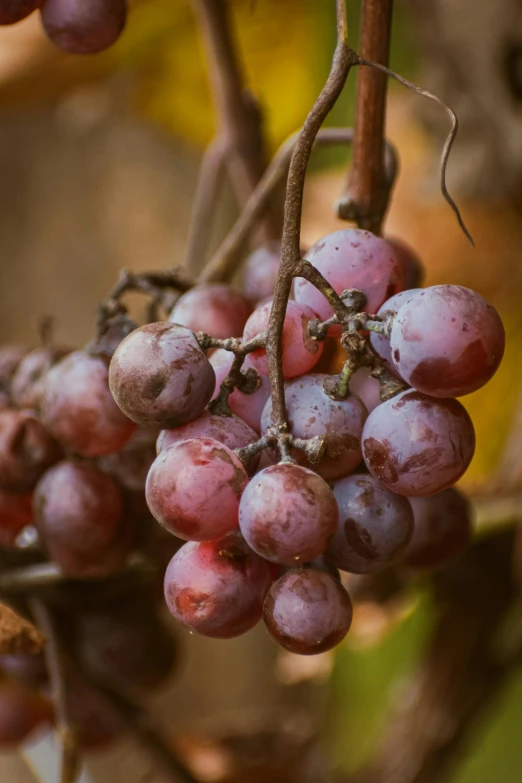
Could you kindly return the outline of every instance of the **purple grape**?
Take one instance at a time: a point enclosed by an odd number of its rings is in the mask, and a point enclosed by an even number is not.
[[[359,397],[351,394],[344,400],[334,400],[326,394],[323,388],[324,383],[329,376],[320,374],[311,374],[285,383],[285,399],[290,430],[296,437],[305,439],[320,436],[326,436],[326,452],[318,464],[310,465],[304,453],[294,449],[292,456],[327,480],[338,478],[351,472],[362,460],[361,435],[368,412]],[[270,397],[264,409],[261,421],[261,430],[264,435],[272,424],[272,402]]]
[[[60,447],[47,431],[41,421],[30,411],[18,411],[6,409],[0,412],[0,489],[6,492],[25,494],[32,491],[37,482],[46,470],[59,460],[61,455]]]
[[[159,432],[155,429],[136,428],[134,432],[120,451],[101,457],[97,462],[99,468],[113,478],[117,484],[132,493],[144,493],[147,475],[156,456],[156,440]]]
[[[285,565],[293,565],[309,562],[324,552],[328,541],[337,528],[338,516],[337,504],[332,492],[324,480],[311,470],[294,464],[280,463],[262,470],[254,476],[244,490],[239,507],[239,522],[242,534],[252,549],[267,560]]]
[[[43,26],[47,35],[56,46],[66,52],[74,54],[90,54],[99,52],[111,46],[121,34],[125,25],[127,9],[126,0],[49,0],[45,0],[41,13]]]
[[[456,400],[431,398],[414,390],[406,390],[376,408],[367,419],[362,436],[363,455],[369,472],[394,493],[409,496],[423,496],[439,492],[456,482],[466,470],[472,458],[475,447],[475,437],[472,422],[464,407]]]
[[[380,334],[372,332],[370,335],[370,341],[373,349],[384,364],[387,370],[397,375],[397,370],[393,362],[391,354],[390,338]],[[392,312],[397,313],[403,304],[407,303],[414,295],[423,289],[415,289],[402,291],[396,294],[386,301],[378,311],[378,316],[385,312]]]
[[[403,276],[403,290],[416,288],[422,285],[425,277],[425,270],[417,254],[408,246],[400,240],[393,238],[386,238],[386,241],[391,245],[402,268]]]
[[[426,569],[436,569],[444,567],[460,557],[471,543],[472,534],[471,510],[467,500],[458,490],[451,488],[439,494],[424,498],[412,498],[411,503],[414,515],[414,527],[413,536],[406,550],[403,560],[404,564],[413,568]]]
[[[39,409],[45,392],[45,386],[47,374],[54,365],[70,353],[71,349],[64,346],[43,346],[30,351],[20,362],[12,380],[11,391],[13,402],[19,408]]]
[[[266,598],[263,611],[264,621],[268,631],[278,644],[293,653],[307,655],[322,653],[335,647],[346,636],[352,621],[352,605],[348,594],[335,577],[314,568],[290,570],[274,582]]]
[[[207,541],[219,538],[237,526],[239,501],[242,491],[249,478],[242,463],[232,450],[215,440],[208,438],[196,438],[175,443],[160,453],[151,467],[146,483],[146,499],[151,512],[157,521],[178,537],[186,540]]]
[[[377,378],[373,377],[369,368],[363,366],[353,374],[349,383],[350,391],[361,399],[370,414],[382,402],[380,395],[380,384]]]
[[[233,413],[248,424],[256,432],[260,431],[261,415],[266,402],[270,395],[270,382],[268,377],[258,373],[260,384],[257,390],[248,395],[236,388],[228,398],[229,405]],[[233,361],[233,354],[225,349],[218,349],[211,355],[209,360],[215,371],[216,377],[216,385],[212,400],[219,394],[221,384],[229,372]],[[253,366],[251,360],[247,354],[242,369],[243,373]]]
[[[28,352],[28,349],[24,346],[16,344],[9,344],[0,347],[0,386],[10,383],[20,363]]]
[[[476,292],[460,286],[450,285],[441,285],[428,288],[418,293],[402,306],[393,324],[390,340],[393,361],[401,377],[410,385],[418,390],[436,397],[452,397],[465,395],[477,390],[490,380],[498,368],[504,352],[505,336],[502,322],[496,310]]]
[[[37,9],[42,6],[44,0],[0,0],[0,25],[10,25],[18,22],[24,19]]]
[[[224,445],[233,450],[241,448],[254,442],[258,439],[257,434],[242,420],[236,416],[222,416],[205,411],[199,417],[188,423],[172,429],[160,431],[157,441],[157,453],[159,454],[174,443],[194,438],[210,438]]]
[[[115,400],[126,416],[137,423],[146,426],[175,427],[190,421],[200,415],[210,400],[215,388],[215,373],[191,331],[182,326],[165,322],[156,322],[139,328],[126,337],[116,350],[110,364],[109,373],[109,385]]]
[[[262,302],[272,296],[280,266],[281,242],[274,240],[261,246],[252,252],[245,261],[243,287],[246,296],[254,303]]]
[[[52,711],[48,703],[35,693],[13,682],[0,682],[0,748],[9,749],[22,744],[39,725],[51,722]]]
[[[225,339],[229,337],[240,337],[243,333],[244,326],[252,310],[252,306],[241,292],[228,284],[203,284],[196,286],[181,296],[176,303],[169,317],[169,321],[186,327],[195,332],[202,331],[216,338]]]
[[[31,688],[44,685],[47,681],[47,670],[43,653],[31,654],[22,652],[11,654],[4,654],[0,655],[0,670],[10,678],[18,682]]]
[[[396,561],[402,554],[411,538],[413,530],[413,513],[408,500],[387,490],[373,477],[364,475],[354,475],[335,481],[332,488],[339,507],[339,523],[337,531],[329,543],[326,552],[326,557],[334,566],[350,573],[363,574],[379,571]]]
[[[242,634],[254,627],[261,618],[263,603],[272,581],[269,564],[249,549],[240,535],[235,531],[220,540],[203,543],[186,543],[176,554],[167,568],[164,586],[167,606],[175,618],[192,631],[214,638],[231,638]]]
[[[33,518],[32,503],[32,494],[13,494],[0,491],[0,547],[5,548],[11,548],[15,546],[17,536],[25,526],[31,524]]]

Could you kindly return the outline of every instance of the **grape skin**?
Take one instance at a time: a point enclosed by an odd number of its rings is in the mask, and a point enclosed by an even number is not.
[[[471,509],[467,500],[457,489],[451,488],[439,494],[424,498],[412,498],[411,503],[414,515],[414,529],[413,536],[404,554],[403,563],[413,568],[434,570],[445,567],[460,557],[471,543],[472,535]]]
[[[415,390],[406,390],[376,408],[367,419],[362,436],[363,455],[369,471],[391,491],[405,496],[425,496],[441,491],[456,482],[466,470],[472,458],[475,447],[475,435],[471,420],[465,409],[457,400],[431,398]]]
[[[262,302],[272,296],[280,266],[281,243],[276,239],[261,246],[252,252],[245,261],[244,268],[243,286],[246,296],[254,303]]]
[[[0,347],[0,385],[9,384],[13,377],[20,363],[28,351],[26,347],[18,344],[9,344]]]
[[[393,249],[389,243],[367,231],[356,229],[344,229],[328,235],[317,242],[307,253],[305,257],[329,282],[335,291],[340,295],[344,289],[358,289],[365,294],[367,301],[364,310],[369,313],[376,313],[383,302],[402,289],[403,283],[402,269]],[[295,300],[313,309],[323,321],[330,318],[334,312],[322,294],[310,283],[302,278],[297,278],[295,284]]]
[[[51,369],[47,374],[45,386],[45,393],[42,404],[42,414],[47,427],[57,440],[73,453],[87,457],[97,457],[119,451],[131,437],[136,428],[135,424],[124,415],[114,401],[108,385],[108,367],[103,359],[91,356],[83,351],[77,351],[70,354]]]
[[[127,8],[126,0],[70,0],[45,0],[41,13],[42,24],[47,35],[56,46],[65,52],[76,54],[93,54],[104,50],[111,46],[121,34],[125,25]]]
[[[169,317],[170,322],[182,325],[195,332],[202,331],[216,338],[241,337],[246,322],[252,311],[252,306],[241,292],[229,285],[217,284],[203,284],[196,286],[181,296],[176,303]]]
[[[239,509],[239,523],[242,534],[251,548],[267,560],[285,565],[294,565],[309,562],[324,552],[328,541],[337,528],[338,516],[337,504],[331,490],[323,479],[307,468],[292,464],[281,463],[264,469],[253,477],[243,492]]]
[[[8,409],[0,412],[0,490],[7,492],[24,494],[32,491],[37,482],[44,472],[60,458],[61,450],[59,446],[32,412],[28,411],[17,411]]]
[[[231,411],[249,425],[254,431],[259,432],[261,427],[261,415],[266,402],[270,395],[270,383],[269,378],[258,373],[260,384],[256,391],[249,394],[243,393],[237,388],[228,396],[228,401]],[[219,394],[221,384],[229,372],[234,358],[232,353],[223,349],[218,349],[211,355],[209,360],[215,371],[216,377],[216,385],[212,400]],[[253,367],[248,354],[242,366],[242,373]]]
[[[71,349],[64,346],[44,346],[30,351],[20,362],[12,380],[11,393],[14,405],[21,408],[39,409],[45,392],[46,375],[54,365],[70,353]]]
[[[34,654],[21,652],[17,653],[0,655],[0,669],[5,675],[19,683],[32,688],[44,685],[47,681],[47,671],[44,657],[42,653]]]
[[[338,478],[351,472],[362,460],[361,443],[361,435],[368,413],[362,401],[356,395],[350,395],[344,400],[333,400],[323,389],[323,384],[329,376],[320,374],[311,374],[285,383],[285,399],[290,430],[295,437],[306,439],[319,435],[326,436],[326,453],[317,464],[311,465],[303,452],[293,451],[292,456],[327,480]],[[272,424],[272,402],[269,398],[263,412],[261,423],[261,430],[264,435]]]
[[[388,371],[398,376],[398,371],[393,362],[391,353],[390,338],[378,333],[372,332],[370,335],[370,343],[375,353],[383,363]],[[405,305],[414,295],[423,290],[419,288],[417,289],[401,291],[389,299],[382,305],[377,314],[381,315],[386,312],[394,312],[396,315],[404,303]]]
[[[169,610],[177,620],[191,630],[205,636],[222,639],[236,637],[250,630],[261,619],[263,602],[272,582],[270,566],[249,548],[235,530],[223,539],[204,543],[187,542],[174,556],[167,569],[164,583],[165,597]]]
[[[184,327],[166,322],[156,322],[139,328],[125,338],[115,352],[109,367],[109,385],[115,401],[128,418],[144,426],[156,425],[165,428],[175,427],[195,419],[204,409],[210,400],[215,387],[215,372],[199,346],[193,333]]]
[[[34,11],[42,6],[44,0],[0,0],[0,25],[9,25],[14,24],[28,17]]]
[[[349,386],[351,393],[357,395],[361,399],[370,414],[382,402],[380,395],[380,384],[377,378],[372,377],[369,368],[363,367],[355,372],[350,379]]]
[[[322,342],[313,339],[308,332],[309,321],[317,318],[317,314],[309,307],[290,300],[287,305],[282,334],[282,358],[283,374],[286,380],[309,372],[319,359],[323,350]],[[267,330],[272,304],[267,302],[252,313],[245,326],[243,337],[246,341]],[[250,361],[253,367],[262,375],[269,376],[266,351],[263,347],[250,353]]]
[[[281,576],[272,586],[265,601],[263,613],[266,628],[275,641],[287,650],[300,655],[311,655],[321,653],[333,648],[345,637],[351,625],[353,610],[348,594],[335,577],[313,568],[291,570]]]
[[[387,237],[386,240],[392,247],[402,269],[403,275],[403,286],[404,290],[416,288],[421,286],[425,277],[425,270],[420,259],[413,249],[400,240]]]
[[[51,717],[51,709],[47,702],[29,690],[11,682],[5,681],[0,683],[0,747],[6,749],[11,748],[24,742],[37,726],[50,721]]]
[[[366,574],[381,570],[399,559],[405,550],[412,536],[413,530],[413,514],[411,506],[407,499],[388,491],[372,476],[357,475],[347,477],[335,482],[332,487],[339,509],[339,525],[326,550],[326,558],[337,568],[351,573]]]
[[[97,461],[98,467],[110,476],[122,487],[132,493],[144,493],[148,472],[156,456],[156,440],[159,432],[155,429],[136,428],[134,432],[120,451],[106,455]]]
[[[160,453],[151,467],[146,484],[146,499],[151,512],[157,521],[178,537],[186,540],[207,541],[221,537],[237,526],[239,501],[242,491],[249,479],[245,468],[233,451],[217,441],[209,438],[195,438],[174,444]]]
[[[3,548],[12,548],[15,544],[16,538],[23,528],[31,523],[33,518],[32,505],[32,494],[13,494],[0,491],[0,546]]]
[[[34,496],[35,523],[38,529],[43,545],[49,556],[64,573],[72,577],[99,577],[111,573],[121,567],[128,553],[131,543],[122,522],[122,499],[121,492],[111,478],[92,465],[62,461],[46,473],[37,485]]]
[[[505,334],[501,319],[495,309],[477,293],[464,287],[452,285],[439,285],[423,290],[402,306],[394,321],[390,339],[393,362],[404,381],[418,390],[436,397],[453,397],[468,394],[480,388],[491,379],[501,362],[505,344]]]

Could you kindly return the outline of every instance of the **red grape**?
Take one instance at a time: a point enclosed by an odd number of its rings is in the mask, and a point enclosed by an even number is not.
[[[165,322],[156,322],[144,326],[134,331],[119,345],[111,361],[109,371],[109,383],[111,391],[118,405],[131,420],[146,426],[176,427],[197,417],[204,409],[210,400],[215,388],[215,373],[191,331],[182,326]]]
[[[28,493],[32,490],[43,473],[60,458],[61,450],[39,419],[31,411],[18,411],[6,409],[0,412],[0,489],[6,492],[19,493]]]
[[[466,499],[458,490],[451,488],[439,494],[424,498],[412,498],[411,503],[414,515],[414,527],[413,536],[404,555],[403,562],[410,567],[423,569],[437,569],[448,565],[462,555],[471,542],[472,534],[471,509]]]
[[[228,402],[232,412],[244,421],[256,432],[260,431],[261,415],[266,402],[270,395],[270,382],[267,376],[257,374],[261,384],[252,394],[246,394],[236,388],[228,397]],[[216,377],[216,385],[212,400],[219,394],[221,384],[229,372],[234,357],[232,353],[223,349],[218,349],[210,356],[209,360],[215,371]],[[248,354],[243,364],[242,371],[244,372],[253,366]]]
[[[72,723],[77,730],[79,742],[83,751],[94,752],[105,749],[117,739],[124,729],[121,719],[110,703],[99,693],[78,679],[69,677],[67,695],[68,707]]]
[[[333,648],[346,636],[352,621],[352,605],[347,592],[333,575],[311,568],[290,570],[278,579],[272,586],[265,601],[263,613],[264,621],[268,631],[278,644],[291,652],[303,655],[309,655],[321,653]]]
[[[308,562],[324,552],[328,541],[337,528],[338,516],[337,504],[332,492],[324,480],[311,470],[294,464],[280,463],[263,470],[255,475],[244,490],[239,509],[239,522],[242,534],[252,549],[267,560],[285,565],[294,565]]]
[[[229,337],[238,337],[242,335],[245,324],[252,311],[252,306],[241,292],[228,284],[203,284],[196,286],[181,296],[176,303],[170,315],[169,321],[186,327],[195,332],[202,331],[216,338],[225,339]]]
[[[282,360],[284,377],[288,379],[302,375],[311,370],[320,358],[323,348],[322,342],[313,339],[308,332],[308,327],[310,320],[316,319],[317,315],[310,307],[290,300],[287,305],[282,337]],[[246,341],[267,329],[272,303],[267,302],[253,312],[246,324],[243,337]],[[268,362],[265,349],[261,348],[250,353],[250,360],[253,367],[263,375],[268,376]]]
[[[56,439],[72,452],[85,457],[96,457],[118,451],[128,441],[135,429],[135,424],[124,415],[114,401],[108,385],[108,366],[103,359],[91,356],[83,351],[76,351],[66,357],[48,372],[45,387],[45,393],[42,403],[43,417],[49,429]]]
[[[0,0],[0,25],[10,25],[19,22],[28,16],[34,11],[42,6],[44,0]]]
[[[129,537],[122,524],[122,499],[121,492],[111,478],[92,465],[63,461],[46,473],[37,486],[34,497],[35,520],[43,545],[49,556],[61,569],[64,573],[72,577],[99,577],[117,570],[123,563],[130,547]]]
[[[419,287],[423,283],[425,276],[425,270],[417,254],[408,246],[400,240],[393,238],[386,238],[386,240],[392,247],[402,269],[403,275],[403,287],[405,290]]]
[[[116,41],[125,26],[127,6],[126,0],[49,0],[45,0],[41,13],[43,26],[47,35],[56,46],[66,52],[74,54],[87,54],[96,53],[108,48]]]
[[[4,548],[9,548],[14,546],[16,538],[23,528],[31,523],[33,518],[32,507],[32,494],[12,494],[0,491],[0,546]]]
[[[344,478],[334,483],[332,488],[339,507],[339,525],[337,531],[329,543],[325,555],[331,563],[341,570],[359,574],[371,573],[383,569],[398,559],[402,554],[411,538],[413,530],[413,513],[408,500],[385,489],[372,476],[356,475]]]
[[[495,373],[502,359],[505,343],[504,327],[497,311],[477,293],[464,287],[452,285],[437,285],[419,292],[402,306],[394,321],[390,339],[393,363],[404,380],[416,389],[436,397],[452,397],[465,395],[482,387]]]
[[[36,728],[43,723],[50,722],[51,716],[51,709],[47,702],[37,695],[15,683],[5,681],[0,683],[0,747],[6,749],[23,743]]]
[[[406,390],[376,408],[367,419],[362,435],[363,455],[369,471],[389,489],[397,494],[409,496],[421,496],[433,494],[448,487],[459,479],[470,463],[475,447],[475,437],[472,422],[464,407],[456,400],[431,398],[414,390]]]
[[[304,453],[294,449],[292,456],[301,463],[311,468],[324,478],[329,480],[346,475],[356,467],[362,459],[361,438],[363,428],[368,412],[359,397],[351,394],[344,400],[335,400],[328,396],[323,389],[323,383],[330,376],[318,374],[302,376],[285,384],[285,399],[290,430],[295,437],[306,439],[320,435],[326,437],[326,451],[319,463],[313,465],[309,464]],[[272,402],[270,397],[263,411],[261,423],[262,433],[265,434],[272,423]]]
[[[253,302],[261,302],[272,296],[280,265],[281,242],[273,240],[253,251],[245,261],[243,286],[246,296]]]
[[[239,534],[235,530],[220,540],[203,543],[186,543],[176,554],[167,568],[164,586],[167,606],[176,619],[192,631],[214,638],[231,638],[242,634],[254,627],[261,618],[263,602],[272,581],[269,564],[249,549]]]
[[[370,369],[366,367],[362,367],[355,372],[350,379],[349,386],[351,392],[359,397],[363,402],[370,414],[382,401],[380,397],[380,382],[370,374]]]
[[[27,349],[25,346],[14,344],[9,344],[0,347],[0,385],[10,382],[24,356],[27,354]]]
[[[393,249],[387,242],[367,231],[356,229],[344,229],[328,235],[312,246],[305,257],[311,264],[321,272],[338,294],[347,289],[359,289],[366,297],[365,312],[376,313],[385,300],[402,289],[403,283],[402,269]],[[297,278],[295,284],[295,298],[297,302],[309,306],[324,320],[332,317],[332,308],[317,288],[302,278]]]
[[[244,466],[232,450],[215,440],[208,438],[195,438],[174,444],[160,453],[151,467],[146,483],[146,498],[151,513],[163,526],[180,538],[187,540],[208,541],[224,535],[237,526],[239,499],[248,477]]]
[[[72,350],[63,346],[44,346],[27,353],[20,363],[13,377],[11,391],[13,402],[17,407],[36,409],[40,407],[45,390],[46,377],[51,368]]]
[[[370,341],[374,351],[383,363],[387,370],[397,376],[397,370],[393,362],[391,354],[390,338],[378,333],[372,332],[370,335]],[[423,290],[419,288],[418,289],[406,290],[399,292],[386,301],[378,311],[378,315],[388,312],[392,312],[397,313],[404,303],[405,305],[414,295]]]
[[[120,451],[105,456],[99,459],[97,463],[99,468],[110,476],[122,487],[132,493],[144,493],[148,472],[156,456],[156,440],[159,432],[155,429],[151,430],[143,428],[136,428],[130,438]]]
[[[4,674],[20,683],[29,687],[38,687],[47,683],[47,670],[43,654],[32,654],[22,652],[11,654],[4,654],[0,655],[0,668]]]

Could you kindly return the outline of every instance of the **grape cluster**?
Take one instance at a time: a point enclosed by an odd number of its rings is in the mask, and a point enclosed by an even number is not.
[[[89,54],[101,52],[113,45],[124,29],[127,13],[127,0],[53,0],[0,0],[0,25],[9,25],[14,24],[26,18],[35,11],[39,11],[44,31],[52,43],[64,52],[76,54]]]

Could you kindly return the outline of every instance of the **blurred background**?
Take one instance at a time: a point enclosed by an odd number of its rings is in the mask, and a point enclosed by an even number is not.
[[[2,341],[36,344],[39,318],[52,315],[58,342],[81,346],[92,336],[97,304],[107,295],[122,268],[140,271],[182,263],[199,160],[216,127],[203,52],[189,0],[144,0],[132,3],[126,30],[116,45],[103,55],[76,57],[62,54],[44,38],[38,15],[0,31],[0,328]],[[472,251],[440,194],[438,161],[447,125],[446,114],[392,83],[389,94],[388,133],[400,152],[401,168],[385,231],[415,248],[427,269],[427,284],[451,282],[473,287],[495,304],[505,322],[508,338],[504,363],[488,387],[464,400],[477,426],[477,455],[461,486],[474,496],[480,524],[484,530],[518,520],[522,456],[518,447],[522,418],[519,408],[522,307],[522,8],[518,0],[476,4],[470,0],[397,0],[394,19],[391,67],[441,96],[459,115],[461,126],[447,178],[477,245]],[[431,654],[431,689],[438,690],[437,664],[444,672],[446,648],[433,642],[439,610],[432,585],[421,580],[405,591],[382,590],[386,600],[377,603],[373,594],[359,602],[351,633],[335,653],[308,659],[277,651],[260,628],[233,642],[199,639],[179,630],[182,661],[168,686],[151,699],[151,707],[203,781],[322,781],[330,766],[349,779],[371,759],[396,705],[406,710],[418,696],[411,682]],[[335,40],[334,3],[308,0],[231,0],[235,31],[249,85],[262,105],[270,153],[301,125],[327,75]],[[480,717],[443,776],[424,770],[421,781],[451,780],[457,783],[519,783],[522,778],[522,674],[514,665],[496,683],[485,674],[487,697],[480,701]],[[349,153],[337,150],[315,154],[307,182],[303,227],[304,246],[341,226],[331,207],[342,191]],[[88,759],[93,782],[165,781],[130,741]],[[0,756],[0,780],[13,783],[35,780],[21,756]],[[356,79],[354,73],[328,122],[333,125],[352,125]],[[226,191],[218,203],[214,247],[235,217],[234,199]],[[448,701],[447,712],[433,719],[460,739],[461,724]],[[351,45],[356,48],[360,9],[357,0],[347,0]],[[490,612],[487,597],[480,596],[475,611]],[[443,753],[452,748],[446,737],[440,740]],[[394,774],[385,781],[418,779]],[[459,623],[452,644],[459,649]],[[408,764],[418,763],[412,750]]]

